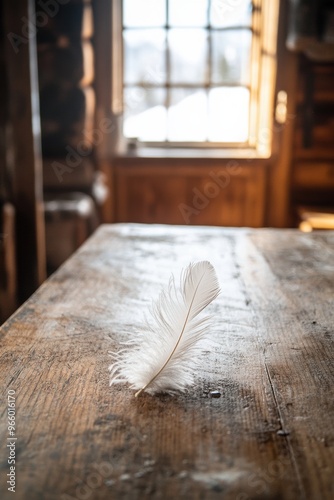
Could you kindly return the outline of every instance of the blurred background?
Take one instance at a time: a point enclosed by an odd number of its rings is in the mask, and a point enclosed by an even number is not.
[[[0,12],[0,322],[4,320],[103,223],[121,222],[295,228],[305,231],[334,228],[334,4],[331,0],[58,0],[2,0]]]

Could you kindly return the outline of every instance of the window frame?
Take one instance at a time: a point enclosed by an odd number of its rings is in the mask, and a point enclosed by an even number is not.
[[[248,155],[254,158],[270,158],[272,150],[272,134],[274,115],[274,100],[277,63],[277,37],[279,14],[279,6],[280,0],[253,0],[252,27],[248,28],[242,26],[225,29],[243,29],[252,31],[250,81],[249,85],[218,84],[209,88],[220,87],[230,88],[234,86],[249,88],[250,92],[249,113],[249,133],[247,142],[220,142],[204,141],[200,142],[162,141],[138,141],[138,147],[155,150],[222,150],[224,157],[237,157],[239,150],[241,158]],[[117,116],[122,116],[124,108],[123,93],[125,87],[123,79],[123,62],[124,58],[123,43],[122,0],[112,0],[112,48],[111,52],[112,60],[112,113]],[[221,0],[228,5],[232,5],[239,0]],[[195,88],[205,88],[204,84]],[[125,138],[121,129],[120,134]]]

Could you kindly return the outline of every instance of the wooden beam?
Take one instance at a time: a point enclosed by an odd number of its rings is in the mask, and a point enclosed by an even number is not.
[[[114,21],[114,16],[115,6],[113,6],[111,0],[92,0],[92,4],[94,19],[94,34],[93,38],[95,69],[95,75],[94,88],[96,97],[95,130],[101,130],[102,123],[107,123],[111,133],[105,134],[104,132],[101,142],[95,147],[95,155],[99,171],[102,172],[106,183],[109,189],[109,194],[101,209],[102,222],[115,222],[116,214],[114,166],[111,159],[118,137],[118,129],[116,128],[117,118],[113,115],[112,111],[115,106],[113,104],[113,90],[115,83],[115,77],[112,72],[112,59],[116,49],[112,43],[113,37],[112,25]]]
[[[290,175],[293,150],[293,143],[296,113],[296,95],[297,73],[297,56],[287,50],[286,46],[287,16],[287,1],[284,0],[280,2],[280,8],[278,32],[278,40],[277,55],[278,59],[276,89],[276,97],[279,91],[285,91],[287,94],[287,108],[286,121],[283,125],[273,121],[273,161],[269,176],[268,188],[266,225],[276,227],[286,227],[291,224],[290,201]]]
[[[17,256],[19,291],[19,298],[23,301],[38,287],[45,278],[45,237],[44,233],[43,194],[39,106],[36,43],[36,31],[39,25],[35,21],[34,0],[17,1],[5,0],[3,5],[6,37],[6,60],[8,72],[8,85],[9,93],[8,97],[10,125],[13,145],[13,183],[14,203],[16,210]]]

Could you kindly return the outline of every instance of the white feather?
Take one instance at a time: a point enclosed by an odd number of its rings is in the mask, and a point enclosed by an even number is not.
[[[200,365],[200,356],[203,352],[203,345],[202,341],[208,325],[208,317],[197,318],[199,314],[219,293],[219,285],[214,268],[209,262],[203,261],[195,264],[191,264],[182,272],[179,289],[175,285],[174,277],[171,276],[168,287],[161,292],[157,302],[153,304],[152,313],[152,323],[145,326],[137,339],[124,343],[125,347],[116,353],[110,353],[115,362],[109,367],[111,373],[110,384],[128,382],[131,388],[137,390],[136,397],[144,390],[151,394],[162,392],[172,393],[184,390],[194,383],[195,375]]]

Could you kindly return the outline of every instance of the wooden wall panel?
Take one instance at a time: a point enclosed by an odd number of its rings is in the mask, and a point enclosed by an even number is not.
[[[254,164],[241,166],[235,162],[231,163],[214,162],[204,165],[200,162],[192,162],[185,160],[145,160],[146,164],[138,159],[129,160],[119,159],[115,167],[116,211],[116,222],[127,222],[209,225],[260,227],[264,224],[265,189],[266,181],[266,170],[264,166]]]
[[[22,41],[23,37],[15,38],[14,34],[23,34],[23,21],[34,26],[35,17],[33,0],[27,0],[16,2],[7,0],[3,2],[4,24],[5,32],[13,35],[6,37],[5,50],[8,84],[8,94],[7,98],[9,113],[9,126],[12,136],[12,177],[13,202],[15,209],[17,271],[19,288],[18,295],[21,302],[28,298],[44,280],[46,276],[45,261],[45,234],[43,206],[42,168],[38,87],[36,40],[35,36],[29,36]]]

